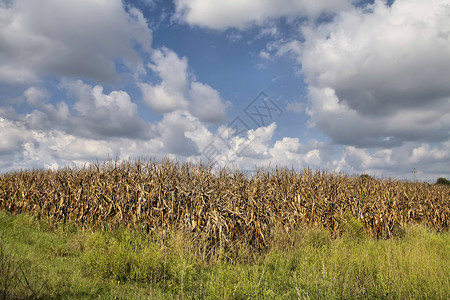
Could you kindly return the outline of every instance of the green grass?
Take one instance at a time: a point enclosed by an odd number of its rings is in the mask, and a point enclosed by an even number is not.
[[[50,224],[28,215],[13,216],[5,212],[0,212],[0,298],[23,299],[31,298],[52,299],[251,299],[448,299],[450,294],[450,232],[437,233],[420,226],[411,226],[403,229],[398,237],[387,240],[375,240],[361,235],[360,224],[349,218],[346,231],[340,238],[331,238],[327,232],[319,229],[299,230],[288,234],[281,230],[275,230],[269,240],[269,248],[264,254],[257,254],[243,246],[233,253],[240,253],[232,257],[225,251],[219,251],[208,260],[202,259],[195,250],[195,243],[185,234],[148,235],[144,232],[132,231],[122,228],[110,231],[81,232],[72,224]]]

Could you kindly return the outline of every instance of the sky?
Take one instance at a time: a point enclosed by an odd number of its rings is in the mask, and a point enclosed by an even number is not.
[[[259,167],[311,168],[354,175],[367,174],[377,177],[413,180],[415,168],[417,180],[433,182],[440,177],[450,178],[450,0],[353,1],[349,0],[244,0],[236,1],[200,0],[0,0],[0,172],[34,168],[54,169],[81,165],[109,159],[166,158],[251,171]]]

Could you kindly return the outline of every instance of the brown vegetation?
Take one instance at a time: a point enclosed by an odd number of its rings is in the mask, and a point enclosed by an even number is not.
[[[192,233],[203,246],[209,249],[227,248],[234,243],[244,243],[260,249],[265,247],[267,238],[273,228],[288,231],[306,226],[315,226],[329,229],[332,235],[339,235],[350,214],[364,225],[364,231],[367,235],[378,238],[389,238],[403,225],[411,223],[421,224],[441,230],[448,230],[450,213],[450,188],[445,186],[390,180],[376,180],[369,177],[356,177],[319,171],[304,170],[300,172],[286,169],[258,170],[253,177],[239,171],[224,170],[214,171],[207,167],[181,163],[165,160],[161,162],[139,160],[135,162],[108,162],[81,168],[68,168],[56,171],[35,170],[12,172],[0,175],[0,208],[15,213],[30,212],[47,218],[54,222],[74,222],[84,229],[96,227],[107,229],[121,224],[145,229],[149,232],[180,230]]]

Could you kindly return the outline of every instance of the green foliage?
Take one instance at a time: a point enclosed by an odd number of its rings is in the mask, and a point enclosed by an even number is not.
[[[310,229],[305,235],[305,239],[308,245],[309,245],[315,248],[319,248],[328,247],[331,243],[331,237],[328,231],[316,229]]]
[[[13,217],[0,211],[0,228],[2,242],[8,254],[2,261],[15,267],[22,264],[27,278],[33,288],[40,288],[45,282],[45,287],[37,294],[38,298],[65,299],[283,299],[446,299],[450,292],[450,265],[448,261],[450,250],[450,232],[436,233],[422,226],[406,226],[402,237],[386,240],[376,240],[361,234],[361,222],[349,213],[341,218],[342,237],[332,238],[328,230],[315,228],[287,232],[279,230],[267,238],[270,246],[267,251],[259,254],[252,260],[240,259],[233,261],[218,259],[204,262],[192,249],[193,237],[181,232],[169,235],[148,235],[143,232],[119,228],[108,231],[81,232],[70,227],[46,226],[40,221],[21,216]],[[22,294],[12,296],[34,296],[25,289]],[[38,270],[25,269],[25,266],[38,266]],[[0,277],[0,281],[11,277]]]
[[[362,174],[361,176],[360,174],[360,179],[365,180],[373,180],[373,179],[370,175],[366,174]]]
[[[355,218],[352,214],[348,213],[347,213],[342,217],[341,228],[341,229],[343,236],[349,239],[357,241],[362,240],[364,237],[364,225],[361,220]]]
[[[450,185],[450,181],[445,178],[441,177],[437,180],[436,184],[446,185]]]
[[[46,282],[39,282],[39,279],[33,278],[33,275],[30,264],[26,260],[17,258],[14,254],[7,250],[5,248],[2,242],[0,240],[0,299],[34,299],[39,297],[46,286]]]
[[[171,265],[163,255],[163,251],[157,242],[122,228],[112,232],[96,232],[88,236],[85,242],[86,253],[85,258],[90,271],[95,275],[105,279],[112,279],[120,283],[129,281],[157,283],[169,278],[172,271]]]

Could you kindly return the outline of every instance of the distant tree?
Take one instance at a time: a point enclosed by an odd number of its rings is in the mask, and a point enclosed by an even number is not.
[[[362,174],[361,176],[360,174],[360,179],[365,180],[372,180],[373,179],[370,175],[366,174]]]
[[[450,185],[450,181],[443,177],[442,177],[438,178],[438,179],[436,183],[437,184]]]

